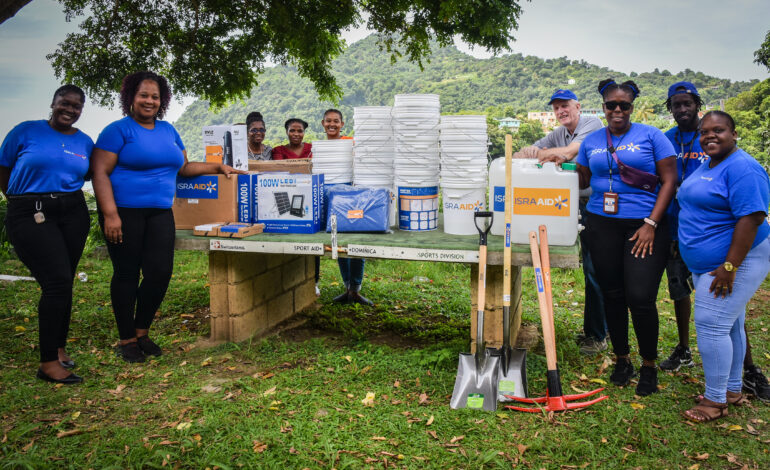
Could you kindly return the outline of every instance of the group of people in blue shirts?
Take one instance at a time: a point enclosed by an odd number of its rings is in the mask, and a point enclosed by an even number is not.
[[[752,393],[767,399],[767,380],[751,361],[745,329],[745,307],[770,270],[770,227],[766,220],[770,194],[768,175],[758,162],[736,145],[735,121],[726,113],[712,110],[700,118],[701,98],[694,84],[681,81],[670,86],[666,103],[678,125],[665,134],[653,126],[631,122],[633,103],[641,90],[632,80],[620,84],[609,78],[599,83],[607,127],[581,128],[575,93],[559,89],[550,102],[566,127],[563,138],[571,155],[556,149],[523,149],[542,160],[566,160],[575,155],[581,187],[593,189],[583,214],[587,230],[581,235],[600,291],[606,325],[617,360],[609,380],[622,387],[638,376],[636,394],[644,396],[658,391],[656,366],[659,326],[656,298],[662,275],[666,269],[678,323],[679,343],[661,368],[672,370],[693,364],[689,343],[690,293],[695,290],[694,321],[706,379],[705,392],[684,416],[699,423],[726,416],[728,405],[743,405],[747,383],[741,374],[748,358],[747,374],[754,373]],[[106,126],[95,142],[73,126],[82,112],[86,94],[75,85],[64,85],[54,92],[49,120],[22,122],[7,135],[0,148],[0,188],[9,200],[5,227],[17,254],[41,286],[39,309],[40,365],[37,378],[67,385],[84,380],[70,370],[76,366],[65,350],[72,308],[72,282],[89,230],[89,215],[81,188],[90,175],[98,205],[98,215],[113,266],[110,293],[120,341],[116,352],[127,362],[140,362],[163,351],[148,335],[154,316],[164,297],[173,271],[175,229],[172,208],[176,177],[218,173],[226,175],[239,172],[224,164],[188,161],[183,141],[172,125],[162,120],[172,96],[166,78],[151,72],[138,72],[124,77],[119,100],[125,117]],[[271,158],[261,139],[265,132],[264,119],[256,113],[248,119],[251,158]],[[342,112],[329,109],[322,122],[329,138],[341,138]],[[630,359],[629,310],[642,362],[638,372]],[[360,279],[346,280],[348,289],[336,302],[357,301]],[[303,126],[307,123],[291,119],[286,128]],[[576,128],[585,131],[575,140]]]

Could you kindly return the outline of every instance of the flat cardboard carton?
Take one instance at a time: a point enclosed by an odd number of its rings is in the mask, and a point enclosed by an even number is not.
[[[242,238],[262,233],[265,227],[265,224],[227,223],[229,224],[224,224],[217,227],[218,237],[223,238]]]
[[[249,171],[254,171],[262,173],[267,172],[285,172],[293,174],[299,173],[302,174],[312,174],[312,159],[292,159],[290,160],[274,160],[258,161],[250,160],[248,163],[248,167]]]

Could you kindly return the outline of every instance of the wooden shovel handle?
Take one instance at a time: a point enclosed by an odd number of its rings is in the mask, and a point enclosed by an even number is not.
[[[511,303],[510,295],[511,293],[511,233],[512,211],[513,194],[512,193],[512,136],[508,133],[505,137],[505,207],[504,211],[505,223],[504,242],[503,279],[504,283],[503,288],[503,307],[510,307]]]
[[[550,268],[550,260],[549,247],[547,233],[547,229],[545,225],[540,225],[539,228],[540,250],[541,266],[542,265],[545,288],[546,299],[548,303],[549,310],[549,314],[551,318],[551,326],[555,332],[554,321],[554,314],[552,292],[552,286]]]
[[[544,277],[542,271],[542,267],[536,232],[532,231],[529,234],[532,263],[535,270],[535,280],[538,298],[538,302],[540,313],[546,356],[548,370],[556,370],[556,355],[554,330],[552,324],[545,292]]]
[[[487,263],[487,245],[480,245],[479,248],[478,278],[477,317],[477,324],[476,347],[479,348],[484,347],[483,332],[484,325],[483,324],[485,304],[486,273]]]

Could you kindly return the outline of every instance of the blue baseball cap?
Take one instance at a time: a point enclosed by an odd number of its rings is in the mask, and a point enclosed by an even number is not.
[[[572,91],[565,89],[559,89],[552,95],[548,105],[550,105],[556,100],[573,100],[578,101],[577,97]]]
[[[669,87],[668,94],[668,98],[678,94],[691,94],[699,96],[697,89],[691,82],[684,81],[680,81],[673,84]]]

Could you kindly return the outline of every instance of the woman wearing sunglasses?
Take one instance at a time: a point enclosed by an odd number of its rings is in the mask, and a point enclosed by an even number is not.
[[[263,142],[265,137],[266,127],[263,117],[260,112],[252,112],[248,114],[246,121],[248,136],[247,144],[248,146],[248,160],[271,160],[272,156],[272,147]]]
[[[590,186],[593,191],[587,206],[589,248],[604,299],[607,324],[617,362],[609,380],[619,386],[625,386],[637,375],[629,357],[628,314],[629,309],[642,362],[636,394],[645,396],[658,391],[656,366],[658,333],[657,291],[666,263],[670,236],[666,224],[665,212],[674,194],[677,174],[674,148],[661,131],[654,127],[630,121],[634,100],[639,94],[639,87],[631,80],[619,84],[610,78],[599,83],[598,90],[603,98],[603,107],[608,126],[588,136],[581,145],[577,159],[581,188]]]

